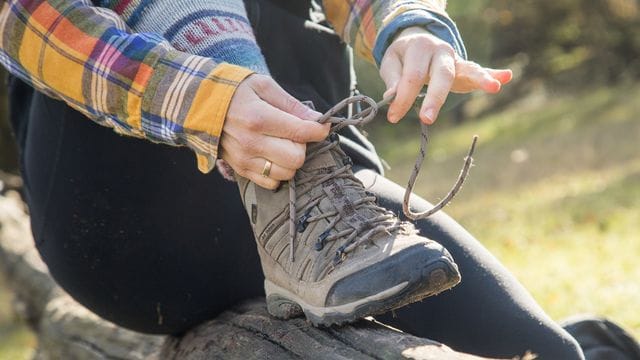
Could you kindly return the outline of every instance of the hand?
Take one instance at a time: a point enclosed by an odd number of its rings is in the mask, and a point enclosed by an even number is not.
[[[466,93],[476,90],[482,90],[488,93],[496,93],[500,91],[502,85],[508,83],[512,78],[512,70],[504,69],[490,69],[460,58],[449,44],[441,40],[424,29],[417,27],[411,27],[402,31],[387,49],[380,66],[380,74],[387,87],[384,97],[395,93],[396,97],[391,104],[388,113],[388,121],[395,123],[402,119],[409,110],[425,84],[429,85],[419,113],[420,120],[426,124],[434,123],[450,91],[457,93]]]
[[[241,176],[245,177],[265,188],[276,189],[280,181],[290,179],[295,175],[295,171],[302,166],[305,159],[306,143],[320,141],[327,137],[330,124],[322,125],[310,120],[318,118],[321,114],[307,107],[283,90],[271,77],[254,74],[245,79],[236,90],[230,104],[221,137],[222,158]],[[269,177],[261,176],[266,160],[272,161],[272,165]]]

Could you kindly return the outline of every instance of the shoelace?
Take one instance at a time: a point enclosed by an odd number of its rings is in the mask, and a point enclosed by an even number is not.
[[[317,221],[335,216],[328,225],[326,230],[321,234],[316,244],[316,250],[321,250],[326,242],[335,240],[346,236],[346,240],[336,251],[334,264],[342,260],[344,255],[366,242],[379,232],[389,232],[402,228],[402,223],[391,213],[385,209],[375,204],[376,196],[365,196],[352,204],[357,208],[369,208],[381,214],[364,222],[361,226],[330,234],[331,229],[342,219],[337,211],[314,216],[309,215],[310,210],[319,203],[322,197],[311,200],[302,211],[304,215],[297,221],[297,209],[296,204],[297,194],[296,185],[303,185],[313,180],[308,189],[338,177],[346,177],[358,182],[356,178],[348,173],[352,164],[348,164],[327,174],[310,177],[296,184],[295,177],[289,180],[289,235],[290,261],[295,262],[294,251],[296,233],[304,231],[307,223]],[[363,125],[374,119],[379,109],[392,101],[395,95],[390,96],[378,102],[364,95],[355,95],[341,101],[316,120],[319,124],[332,123],[328,144],[322,143],[315,144],[309,149],[306,162],[319,154],[330,150],[339,144],[337,132],[344,127],[351,125]],[[460,190],[468,174],[473,162],[472,156],[474,152],[478,137],[474,136],[462,169],[453,187],[442,200],[431,208],[423,212],[413,212],[409,205],[411,194],[425,157],[428,140],[428,127],[421,123],[421,140],[420,149],[406,188],[403,201],[403,213],[411,220],[423,219],[434,214],[447,205]],[[356,112],[347,118],[334,116],[343,111],[348,107],[354,105],[360,109],[363,104],[367,106],[362,110]],[[368,231],[364,235],[357,239],[358,235],[364,231]]]

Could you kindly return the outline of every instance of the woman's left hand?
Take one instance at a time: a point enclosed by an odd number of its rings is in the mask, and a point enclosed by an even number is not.
[[[429,85],[419,113],[420,120],[426,124],[434,123],[447,97],[449,92],[464,93],[480,90],[490,93],[496,93],[500,91],[502,85],[508,83],[512,78],[512,72],[508,69],[492,69],[483,67],[473,62],[460,58],[449,44],[441,40],[423,28],[417,27],[411,27],[402,31],[394,40],[386,51],[381,61],[380,74],[386,85],[385,97],[395,92],[395,98],[391,104],[387,115],[390,122],[395,123],[402,119],[409,110],[425,84]]]

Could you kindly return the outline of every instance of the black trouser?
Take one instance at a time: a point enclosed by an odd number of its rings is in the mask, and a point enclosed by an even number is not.
[[[251,230],[234,183],[223,180],[216,171],[206,175],[198,173],[192,153],[184,148],[173,148],[117,135],[109,129],[98,126],[62,103],[32,92],[22,82],[14,81],[11,86],[12,117],[21,149],[22,168],[37,248],[57,282],[78,301],[99,315],[120,325],[142,332],[176,334],[213,317],[243,299],[263,295],[263,277]],[[408,332],[438,340],[458,350],[495,357],[510,357],[531,349],[545,359],[579,359],[579,351],[573,339],[548,318],[524,289],[488,251],[459,225],[442,213],[416,223],[421,233],[445,245],[457,261],[463,276],[462,283],[450,291],[396,311],[394,316],[383,316],[381,320]],[[264,50],[274,76],[298,97],[313,100],[323,108],[347,94],[344,63],[340,50],[319,57],[311,51],[304,36],[305,42],[280,49],[291,53]],[[357,161],[359,177],[379,196],[381,203],[396,212],[400,212],[402,189],[368,168],[376,161]],[[264,48],[270,49],[266,39],[286,35],[274,33],[261,20],[257,27],[258,38]],[[317,73],[339,73],[338,81],[315,82],[307,77],[307,69],[317,69]],[[340,49],[336,40],[318,35],[316,41],[326,42],[327,48]],[[324,69],[326,61],[342,64],[338,69]],[[424,200],[417,200],[416,208],[428,206]],[[285,28],[278,31],[303,31]]]

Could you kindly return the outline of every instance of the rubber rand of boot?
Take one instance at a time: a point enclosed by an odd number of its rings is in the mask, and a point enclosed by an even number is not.
[[[367,316],[379,315],[437,294],[453,287],[459,283],[461,278],[456,265],[444,258],[424,268],[421,279],[413,288],[408,287],[409,283],[404,282],[378,293],[351,303],[336,306],[322,307],[310,305],[291,292],[274,284],[265,279],[265,289],[267,296],[267,310],[273,316],[280,319],[289,319],[304,316],[315,326],[321,326],[326,327],[351,323]],[[446,289],[436,291],[430,289]]]

